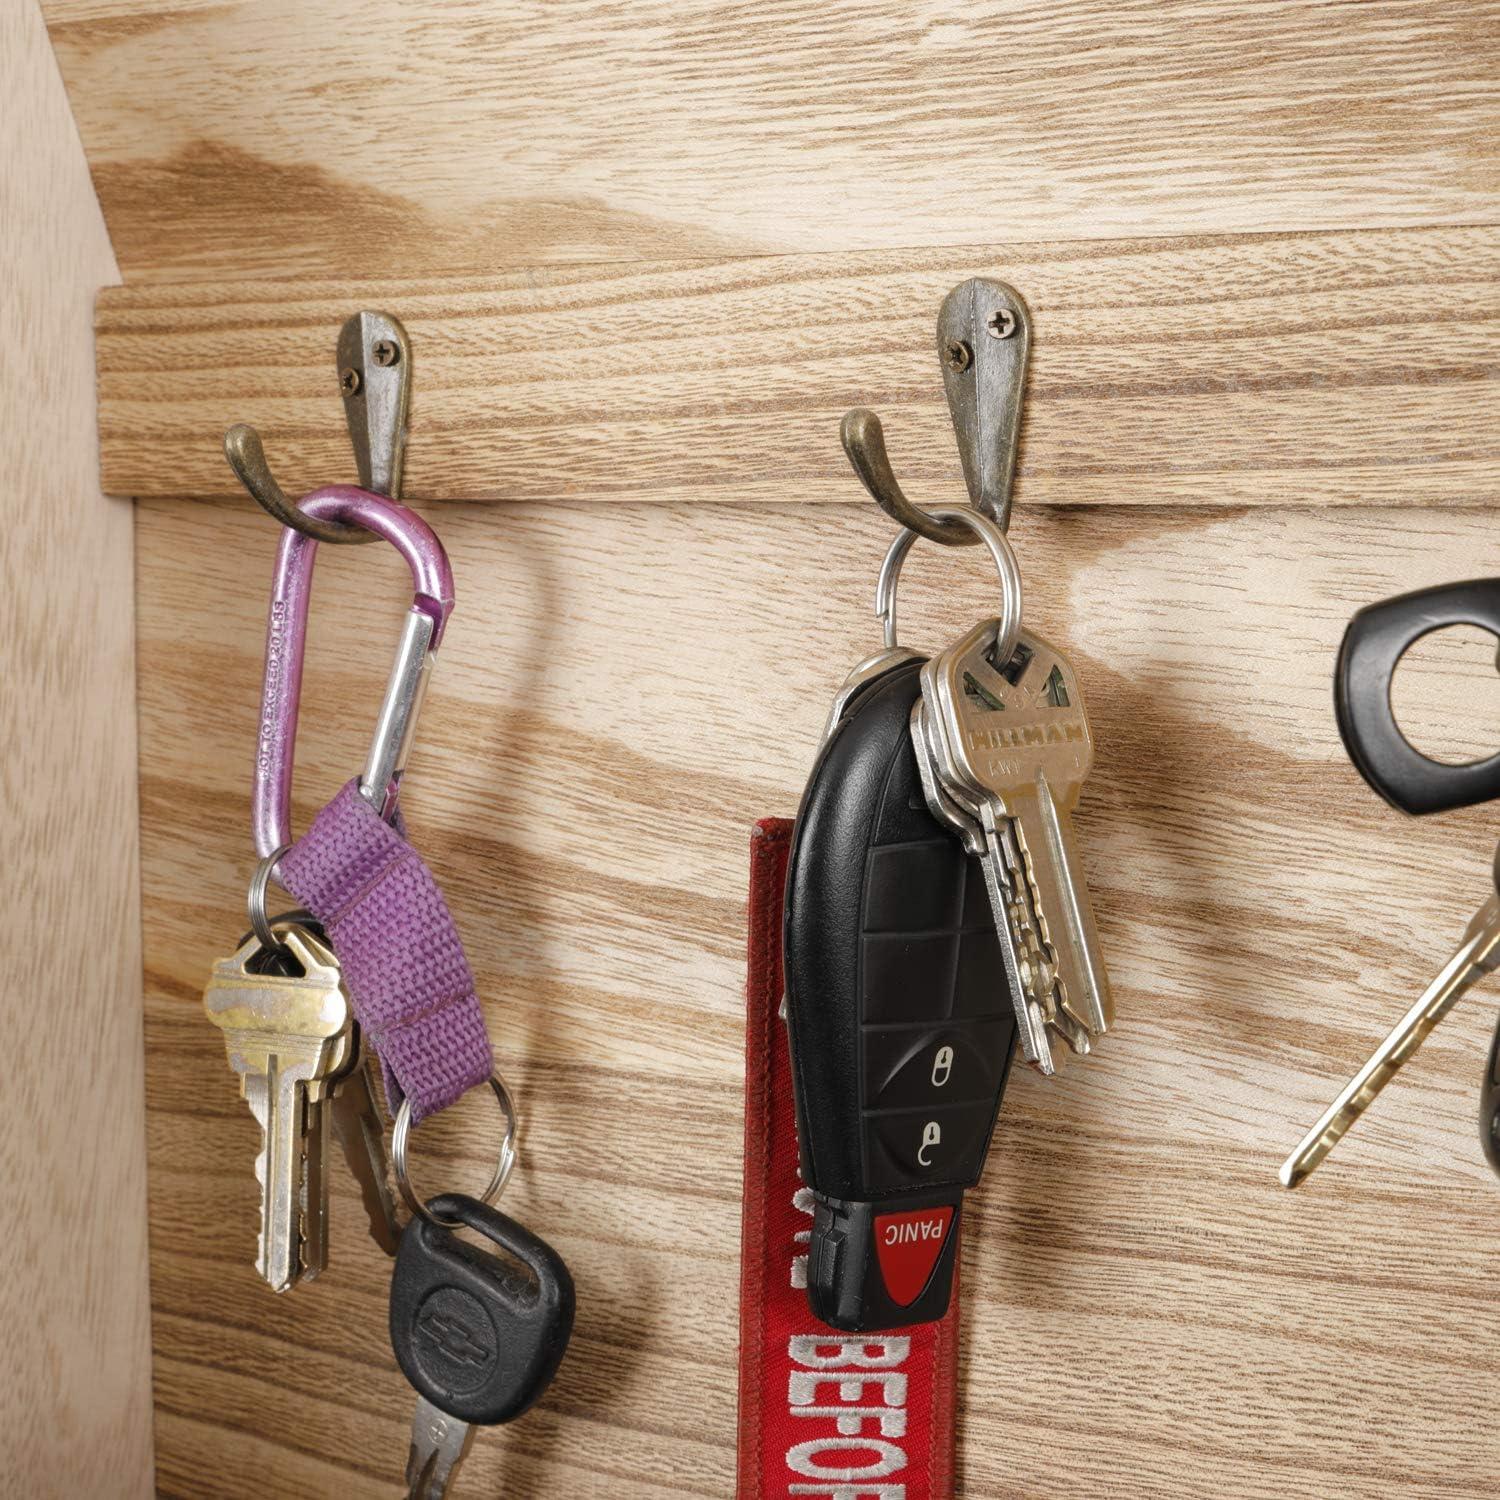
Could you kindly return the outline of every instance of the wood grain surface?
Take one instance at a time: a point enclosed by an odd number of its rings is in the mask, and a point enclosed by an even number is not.
[[[1489,887],[1493,829],[1485,811],[1404,821],[1359,782],[1334,733],[1328,675],[1349,612],[1394,592],[1487,571],[1500,469],[1500,3],[1013,0],[977,5],[442,0],[44,0],[47,20],[128,287],[99,300],[100,428],[107,488],[136,496],[149,1178],[158,1486],[169,1497],[398,1495],[412,1402],[385,1343],[387,1271],[340,1176],[328,1273],[276,1299],[253,1276],[255,1132],[199,1000],[209,962],[237,938],[251,861],[248,804],[273,527],[236,494],[218,442],[229,422],[254,421],[288,490],[350,477],[331,344],[351,310],[384,306],[410,328],[417,370],[408,478],[453,552],[460,598],[416,751],[406,807],[464,931],[500,1056],[527,1116],[525,1156],[507,1204],[567,1255],[580,1287],[575,1344],[548,1399],[520,1424],[478,1437],[458,1492],[520,1500],[723,1500],[732,1491],[747,843],[754,818],[794,811],[837,682],[877,641],[869,600],[890,527],[866,501],[837,444],[845,408],[881,411],[898,475],[928,504],[964,494],[931,340],[941,295],[974,273],[1013,280],[1037,315],[1016,524],[1031,623],[1069,646],[1089,695],[1100,759],[1077,820],[1121,1021],[1097,1057],[1050,1082],[1018,1071],[967,1226],[960,1500],[1491,1500],[1500,1459],[1491,1401],[1500,1310],[1491,1288],[1496,1195],[1474,1120],[1494,1001],[1462,1006],[1317,1177],[1294,1197],[1276,1185],[1277,1163],[1444,957]],[[314,612],[296,803],[299,826],[360,765],[408,581],[389,548],[325,549]],[[1494,748],[1493,641],[1437,638],[1402,671],[1397,712],[1425,747],[1453,755]],[[982,560],[921,547],[902,593],[908,639],[935,646],[991,607]],[[476,1099],[419,1134],[423,1182],[474,1185],[486,1175],[496,1121]]]
[[[0,1261],[0,1494],[138,1500],[152,1493],[152,1407],[147,1269],[134,683],[132,514],[130,507],[102,499],[96,469],[91,309],[95,288],[117,273],[39,11],[31,3],[0,5],[0,92],[11,128],[0,130],[0,423],[6,450],[0,470],[0,555],[6,587],[0,606],[0,821],[5,839],[0,960],[0,1024],[5,1040],[0,1176],[5,1188],[5,1239]]]
[[[960,1496],[970,1499],[1101,1496],[1256,1500],[1489,1496],[1500,1458],[1491,1400],[1500,1306],[1492,1291],[1496,1185],[1480,1155],[1475,1116],[1494,993],[1461,1007],[1317,1177],[1295,1197],[1275,1182],[1281,1157],[1437,966],[1488,888],[1494,819],[1485,809],[1423,822],[1400,818],[1362,785],[1338,746],[1328,688],[1333,654],[1350,610],[1392,592],[1483,571],[1495,536],[1485,512],[1037,509],[1016,519],[1031,623],[1068,646],[1088,692],[1100,753],[1077,820],[1120,1016],[1098,1056],[1051,1081],[1018,1069],[967,1228]],[[521,1423],[477,1438],[461,1492],[591,1500],[729,1495],[732,1486],[747,840],[755,817],[794,811],[832,691],[877,639],[869,599],[890,526],[870,508],[684,504],[453,506],[434,514],[455,560],[459,597],[412,765],[407,812],[467,939],[499,1055],[527,1113],[527,1150],[507,1203],[566,1254],[580,1289],[575,1344],[547,1401]],[[248,807],[272,526],[239,506],[148,501],[138,508],[149,1132],[160,1486],[170,1496],[397,1495],[411,1402],[384,1340],[386,1262],[363,1234],[351,1185],[336,1181],[331,1268],[317,1283],[275,1299],[254,1278],[254,1130],[199,1001],[209,961],[237,938],[251,858]],[[316,590],[295,800],[297,826],[360,764],[408,582],[388,548],[325,549]],[[936,645],[989,608],[994,588],[980,559],[920,547],[902,594],[909,641]],[[472,1100],[416,1140],[426,1182],[478,1183],[495,1140],[490,1107]],[[1413,713],[1442,702],[1450,734],[1495,739],[1481,699],[1440,669],[1417,679]]]
[[[445,499],[864,501],[836,436],[843,411],[866,404],[886,415],[892,463],[911,493],[939,504],[966,498],[934,345],[937,306],[950,287],[976,273],[1011,279],[1034,310],[1034,351],[1017,488],[1017,504],[1476,504],[1500,493],[1500,228],[1452,229],[1020,246],[540,269],[476,278],[334,282],[245,281],[110,289],[98,306],[104,484],[115,494],[208,496],[240,493],[217,440],[233,421],[255,422],[285,488],[295,494],[353,473],[332,351],[339,324],[362,304],[396,312],[413,339],[414,396],[407,493]]]
[[[387,0],[47,0],[45,8],[126,280],[282,274],[333,277],[484,269],[541,263],[1172,234],[1482,222],[1495,218],[1500,4],[1293,0],[1268,5],[1237,0],[1016,0],[990,5],[882,0],[833,7],[811,0],[726,5],[709,0],[530,0],[501,7],[475,0],[412,5]]]

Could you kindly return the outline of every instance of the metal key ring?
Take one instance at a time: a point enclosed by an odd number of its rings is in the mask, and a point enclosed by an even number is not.
[[[267,890],[277,863],[290,848],[290,844],[283,844],[258,861],[252,876],[247,896],[247,909],[252,930],[263,949],[279,950],[282,946],[267,915],[266,906]]]
[[[391,1160],[401,1197],[413,1214],[443,1228],[460,1228],[458,1221],[444,1219],[432,1213],[411,1182],[407,1165],[407,1148],[412,1127],[410,1101],[403,1099],[396,1116],[391,1141]],[[516,1163],[518,1152],[520,1121],[513,1099],[503,1078],[497,1070],[488,1081],[505,1116],[506,1128],[492,1178],[478,1200],[491,1205],[500,1195]]]
[[[996,659],[1002,662],[1008,660],[1020,631],[1022,610],[1022,580],[1014,550],[1005,533],[995,522],[971,507],[932,508],[930,515],[938,520],[966,525],[985,544],[996,566],[1001,585],[1002,605],[998,621]],[[882,621],[886,649],[897,647],[897,588],[904,560],[919,534],[904,528],[892,542],[881,568],[876,593],[876,614]]]

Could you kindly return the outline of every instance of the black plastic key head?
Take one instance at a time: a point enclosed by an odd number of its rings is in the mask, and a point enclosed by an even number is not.
[[[786,1002],[803,1177],[816,1203],[808,1259],[808,1295],[814,1315],[840,1330],[863,1331],[937,1320],[948,1308],[964,1190],[980,1175],[1015,1046],[1015,1017],[980,865],[927,809],[908,723],[921,686],[919,660],[903,662],[861,688],[823,749],[801,803],[790,853],[784,931]]]
[[[1500,796],[1500,754],[1468,764],[1443,764],[1424,755],[1408,742],[1397,723],[1391,701],[1391,682],[1401,657],[1419,638],[1443,628],[1468,624],[1500,636],[1500,579],[1491,578],[1439,586],[1402,595],[1362,609],[1349,621],[1335,668],[1335,704],[1338,727],[1349,756],[1368,784],[1396,808],[1415,815],[1474,805]]]
[[[441,1218],[459,1221],[505,1252],[499,1256],[466,1244],[448,1229],[415,1217],[403,1232],[391,1283],[390,1332],[396,1358],[412,1387],[445,1414],[471,1425],[493,1425],[510,1421],[525,1412],[545,1391],[565,1354],[574,1319],[575,1296],[571,1274],[555,1250],[507,1215],[464,1195],[450,1194],[433,1199],[428,1208]]]
[[[1480,1093],[1479,1130],[1482,1148],[1491,1168],[1500,1177],[1500,1021],[1497,1026],[1488,1056]]]

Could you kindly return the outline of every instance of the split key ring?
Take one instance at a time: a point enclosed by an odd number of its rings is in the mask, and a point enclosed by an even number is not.
[[[1022,581],[1015,552],[1004,530],[993,520],[971,507],[932,508],[930,515],[938,521],[967,526],[985,544],[996,566],[1001,586],[1001,608],[997,624],[995,658],[1002,663],[1009,659],[1020,631],[1022,614]],[[887,650],[897,648],[897,588],[905,558],[919,535],[915,530],[903,529],[892,542],[882,565],[877,585],[876,612],[882,623]]]
[[[460,1228],[459,1221],[442,1218],[431,1211],[411,1180],[408,1167],[408,1147],[412,1126],[410,1098],[403,1098],[396,1115],[391,1140],[391,1161],[400,1195],[413,1214],[443,1228]],[[492,1178],[479,1196],[479,1201],[488,1205],[494,1203],[502,1191],[517,1161],[520,1129],[519,1116],[507,1085],[500,1073],[494,1072],[488,1081],[505,1117],[505,1129]]]

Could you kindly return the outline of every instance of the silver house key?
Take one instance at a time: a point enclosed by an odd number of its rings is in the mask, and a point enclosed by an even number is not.
[[[928,750],[936,753],[938,776],[953,803],[975,813],[983,834],[993,894],[1000,893],[1019,954],[1032,1022],[1022,1034],[1029,1061],[1049,1072],[1055,1065],[1046,1036],[1038,1033],[1037,1015],[1076,1052],[1087,1052],[1090,1038],[1106,1032],[1114,1011],[1070,818],[1092,761],[1093,745],[1079,685],[1064,655],[1040,637],[1022,629],[1000,667],[996,621],[980,624],[923,669],[923,709]]]
[[[203,999],[208,1018],[223,1031],[229,1064],[240,1077],[242,1092],[263,1132],[255,1170],[261,1185],[261,1220],[256,1269],[275,1292],[317,1275],[326,1262],[327,1142],[324,1105],[333,1076],[347,1064],[353,1042],[351,1017],[337,961],[330,949],[305,929],[288,923],[275,933],[298,972],[291,973],[253,937],[231,956],[216,962]]]

